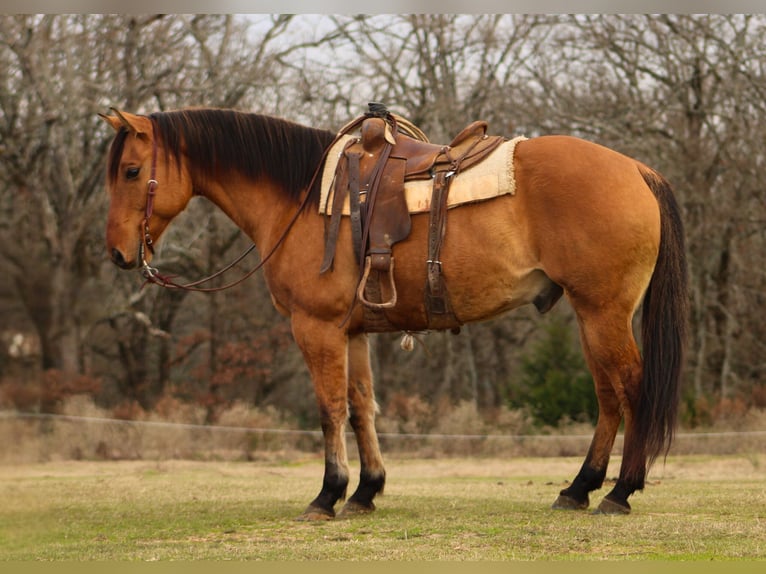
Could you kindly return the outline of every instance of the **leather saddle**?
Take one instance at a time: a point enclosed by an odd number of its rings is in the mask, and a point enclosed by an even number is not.
[[[451,180],[462,171],[482,161],[506,139],[500,136],[486,136],[487,122],[481,121],[473,122],[461,131],[448,146],[430,143],[422,132],[403,118],[390,113],[384,106],[372,103],[369,112],[346,125],[338,135],[344,135],[359,128],[359,137],[352,139],[342,152],[335,172],[333,202],[329,224],[326,228],[325,251],[321,272],[331,270],[343,206],[348,197],[354,249],[360,266],[360,278],[356,294],[357,300],[376,315],[366,314],[367,323],[379,323],[382,331],[391,326],[380,313],[397,305],[397,294],[394,275],[393,245],[407,238],[412,227],[404,190],[405,181],[432,179],[434,183],[431,197],[425,306],[430,330],[459,324],[452,311],[441,271],[439,254],[445,231],[447,197]]]

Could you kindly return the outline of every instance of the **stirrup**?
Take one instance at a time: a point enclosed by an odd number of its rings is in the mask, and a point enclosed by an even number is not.
[[[390,266],[387,272],[389,276],[392,293],[391,299],[387,302],[377,303],[369,301],[365,298],[364,294],[371,269],[371,256],[368,255],[365,260],[365,267],[363,276],[357,288],[357,296],[360,302],[368,308],[376,310],[393,308],[397,302],[397,293],[394,281],[393,273],[394,269],[394,257],[390,258]]]

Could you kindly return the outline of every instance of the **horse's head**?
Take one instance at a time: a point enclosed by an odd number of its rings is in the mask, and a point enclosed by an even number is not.
[[[117,132],[110,150],[107,169],[107,187],[110,200],[106,232],[106,243],[107,251],[113,262],[123,268],[128,269],[151,261],[154,242],[158,240],[172,219],[185,208],[192,195],[191,180],[187,171],[179,162],[181,157],[168,152],[167,147],[157,140],[158,135],[150,117],[130,114],[114,110],[114,116],[101,115]]]

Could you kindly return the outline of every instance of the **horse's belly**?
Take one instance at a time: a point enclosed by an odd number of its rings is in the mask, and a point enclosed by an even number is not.
[[[534,303],[541,312],[547,311],[553,305],[560,295],[558,286],[550,280],[544,272],[538,269],[534,269],[522,275],[511,277],[493,277],[491,281],[486,281],[484,285],[469,290],[463,288],[455,290],[455,296],[453,302],[456,314],[460,321],[465,323],[486,320],[530,303]]]
[[[532,302],[542,312],[549,310],[561,295],[561,288],[557,285],[542,271],[537,268],[521,273],[491,274],[473,272],[467,270],[463,273],[445,275],[445,283],[449,300],[457,321],[454,326],[487,320]],[[425,298],[424,285],[401,284],[398,288],[400,298],[396,308],[386,311],[385,315],[398,330],[425,330],[429,328],[424,304]]]

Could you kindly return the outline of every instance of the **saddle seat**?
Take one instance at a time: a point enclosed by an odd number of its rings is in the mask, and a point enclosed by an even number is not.
[[[441,271],[439,253],[445,231],[446,205],[450,182],[461,171],[483,160],[507,139],[499,136],[486,136],[487,122],[475,121],[462,130],[448,146],[429,143],[422,132],[398,116],[391,115],[384,107],[350,123],[339,133],[338,137],[359,126],[359,135],[346,145],[336,166],[331,216],[326,230],[325,255],[320,272],[324,273],[332,267],[343,204],[348,197],[354,249],[360,266],[360,279],[357,290],[357,300],[365,306],[366,330],[391,330],[396,328],[386,319],[384,311],[395,307],[397,301],[392,246],[410,235],[411,221],[404,191],[405,181],[433,179],[433,187],[429,219],[428,280],[425,289],[425,307],[429,328],[453,328],[460,325],[450,307]]]
[[[485,135],[489,124],[485,121],[474,121],[459,132],[447,146],[420,140],[400,133],[395,136],[395,143],[390,157],[405,159],[405,180],[432,179],[435,170],[446,168],[458,161],[462,162],[462,169],[466,169],[482,159],[505,139],[497,136],[491,138]],[[369,118],[362,123],[360,143],[363,149],[374,156],[380,153],[385,143],[390,142],[390,135],[386,136],[388,126],[382,118]]]

